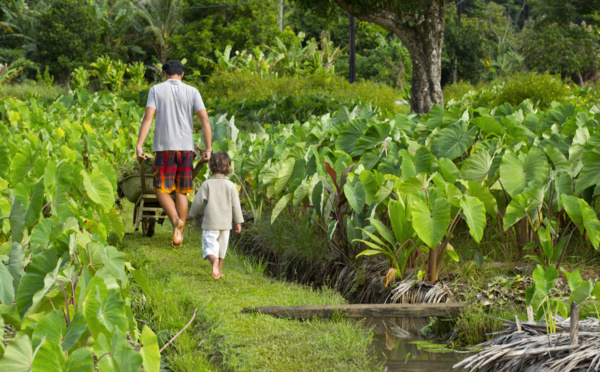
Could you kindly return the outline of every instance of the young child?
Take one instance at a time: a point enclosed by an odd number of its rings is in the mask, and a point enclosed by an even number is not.
[[[233,220],[235,221],[235,233],[240,234],[243,220],[238,192],[234,183],[229,180],[227,175],[231,172],[231,160],[225,152],[217,152],[210,158],[209,165],[212,177],[204,182],[196,194],[188,216],[188,220],[204,212],[202,227],[202,237],[203,259],[208,258],[212,265],[212,275],[214,279],[219,279],[223,276],[222,269]]]

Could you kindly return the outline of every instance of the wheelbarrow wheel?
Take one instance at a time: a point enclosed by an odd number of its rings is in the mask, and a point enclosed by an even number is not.
[[[156,219],[154,218],[150,218],[144,217],[141,222],[142,228],[142,232],[143,236],[150,237],[154,235],[155,231]],[[154,214],[154,212],[151,213]]]

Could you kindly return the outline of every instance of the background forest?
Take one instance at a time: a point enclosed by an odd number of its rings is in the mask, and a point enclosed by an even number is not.
[[[338,8],[326,17],[297,6],[293,1],[280,2],[276,0],[252,1],[226,6],[222,0],[157,0],[141,1],[111,0],[68,2],[37,0],[1,0],[0,47],[0,60],[4,65],[2,80],[25,81],[29,79],[66,86],[73,81],[72,72],[81,66],[87,70],[99,57],[106,56],[115,62],[121,80],[132,75],[124,73],[127,66],[139,61],[145,65],[144,76],[148,82],[158,78],[152,66],[169,59],[185,59],[188,74],[205,81],[216,71],[239,70],[251,54],[267,73],[282,75],[305,75],[315,71],[316,64],[339,76],[347,77],[349,68],[348,47],[349,33],[348,14]],[[556,74],[581,86],[598,78],[599,19],[599,1],[569,0],[511,0],[501,1],[463,0],[447,4],[443,53],[443,85],[464,81],[473,84],[488,82],[517,73],[532,72]],[[397,37],[381,27],[365,22],[357,22],[357,79],[381,83],[406,93],[410,81],[411,67],[410,56]],[[103,78],[102,72],[89,78]]]

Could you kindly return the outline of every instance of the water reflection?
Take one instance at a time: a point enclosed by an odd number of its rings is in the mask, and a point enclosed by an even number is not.
[[[380,360],[385,361],[385,371],[434,371],[439,372],[452,371],[452,365],[464,359],[468,354],[452,352],[445,350],[432,351],[432,343],[420,335],[419,330],[429,324],[430,318],[372,318],[367,321],[367,324],[374,327],[374,336],[372,344],[376,355]]]

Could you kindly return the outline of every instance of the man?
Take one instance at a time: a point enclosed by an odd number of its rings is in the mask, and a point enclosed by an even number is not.
[[[176,248],[181,246],[183,241],[183,231],[188,210],[188,201],[187,194],[193,191],[193,179],[192,175],[194,154],[193,125],[193,114],[197,113],[202,124],[202,131],[207,148],[202,155],[203,161],[208,161],[212,152],[212,137],[209,119],[199,91],[195,88],[183,83],[182,79],[184,74],[183,66],[180,61],[170,60],[165,63],[162,68],[166,76],[167,81],[153,86],[149,92],[145,114],[140,128],[136,150],[138,160],[142,161],[146,159],[142,147],[152,124],[153,118],[156,112],[156,123],[152,150],[155,154],[154,167],[154,189],[160,204],[167,214],[173,226],[173,233],[172,246]],[[170,195],[174,190],[175,203]]]

